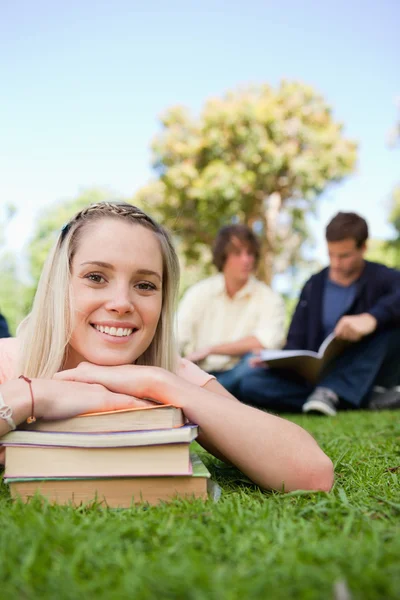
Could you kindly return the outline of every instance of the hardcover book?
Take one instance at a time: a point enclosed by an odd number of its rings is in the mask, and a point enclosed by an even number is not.
[[[82,477],[111,477],[173,475],[190,475],[189,444],[197,437],[198,427],[191,424],[175,429],[133,432],[101,433],[74,433],[19,431],[14,431],[3,436],[2,442],[6,448],[5,477]]]
[[[47,446],[93,448],[105,448],[137,446],[163,445],[173,443],[189,443],[198,436],[198,426],[191,424],[177,428],[139,431],[97,432],[86,433],[78,432],[45,432],[21,430],[10,431],[0,438],[2,446]]]
[[[18,428],[32,431],[61,432],[102,432],[142,430],[165,429],[179,427],[185,424],[185,418],[181,409],[170,405],[157,405],[150,407],[142,407],[130,409],[83,414],[73,418],[57,420],[52,421],[40,419],[29,425],[25,423]]]
[[[12,498],[20,497],[25,502],[38,492],[52,503],[65,504],[70,503],[76,506],[95,501],[106,507],[121,508],[128,508],[134,503],[147,502],[151,504],[155,504],[161,501],[168,501],[178,496],[189,498],[193,497],[207,499],[207,485],[211,475],[197,454],[191,452],[190,461],[192,468],[192,476],[142,477],[118,478],[91,478],[87,479],[55,478],[40,479],[36,478],[6,478],[4,482],[9,485]]]

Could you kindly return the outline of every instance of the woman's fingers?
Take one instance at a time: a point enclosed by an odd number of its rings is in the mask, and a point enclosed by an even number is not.
[[[89,383],[101,383],[101,377],[102,367],[88,363],[81,363],[78,367],[58,372],[52,378],[67,381],[77,381]]]
[[[115,393],[125,394],[143,399],[148,399],[150,395],[149,388],[156,396],[156,401],[164,403],[164,396],[162,392],[167,371],[156,367],[130,365],[108,366],[101,366],[83,362],[73,369],[62,371],[54,375],[54,379],[59,381],[81,383],[98,384]]]
[[[111,392],[109,392],[110,396],[110,401],[113,407],[111,410],[115,410],[127,408],[140,408],[153,407],[157,404],[149,400],[145,400],[137,398],[133,396]]]
[[[47,391],[44,393],[46,406],[43,414],[47,420],[69,418],[85,413],[134,408],[144,408],[154,406],[154,403],[149,400],[140,399],[132,395],[128,394],[112,392],[101,384],[91,384],[72,381],[58,381],[48,380],[46,384]]]
[[[66,381],[71,381],[94,384],[97,383],[102,385],[115,392],[128,393],[131,391],[130,387],[123,386],[125,385],[128,373],[126,369],[126,365],[122,366],[102,366],[96,365],[86,362],[81,362],[76,368],[59,372],[54,375],[54,379]],[[127,381],[132,381],[132,371],[129,376]],[[136,395],[137,391],[133,388],[132,395]],[[135,367],[130,366],[131,369]]]

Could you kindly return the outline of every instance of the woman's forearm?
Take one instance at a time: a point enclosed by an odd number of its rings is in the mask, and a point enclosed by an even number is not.
[[[303,429],[293,423],[196,386],[172,375],[166,378],[162,389],[163,401],[181,406],[187,418],[191,421],[198,424],[204,437],[207,442],[261,487],[287,491],[298,489],[329,490],[333,482],[333,469],[331,461],[321,450],[314,439]],[[154,397],[161,392],[154,391]]]
[[[187,418],[200,426],[201,434],[199,441],[203,440],[206,448],[215,449],[216,456],[221,456],[236,466],[261,487],[288,491],[296,489],[329,490],[333,482],[333,468],[330,459],[324,454],[315,441],[304,429],[288,421],[243,404],[231,397],[205,389],[191,383],[176,375],[157,367],[133,366],[103,367],[81,363],[76,369],[59,373],[57,378],[72,381],[99,382],[115,393],[135,395],[141,398],[150,398],[164,404],[171,404],[182,408]]]

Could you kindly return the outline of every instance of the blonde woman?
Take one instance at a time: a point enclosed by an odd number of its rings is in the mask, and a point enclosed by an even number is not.
[[[126,203],[98,203],[81,210],[63,229],[44,267],[31,313],[23,323],[16,339],[0,340],[0,436],[27,419],[53,419],[70,417],[85,412],[131,407],[147,403],[149,398],[181,407],[186,417],[200,426],[199,442],[214,455],[235,465],[261,487],[288,491],[297,489],[330,490],[333,480],[332,463],[307,432],[295,424],[240,403],[211,376],[177,355],[174,337],[174,310],[179,280],[179,266],[177,256],[165,230],[139,209]]]

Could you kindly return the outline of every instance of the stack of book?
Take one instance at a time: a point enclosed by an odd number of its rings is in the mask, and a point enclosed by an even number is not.
[[[52,502],[79,504],[95,501],[110,507],[128,507],[137,502],[146,502],[154,504],[162,500],[167,501],[177,496],[206,498],[209,473],[197,455],[190,452],[190,444],[198,435],[197,425],[186,424],[181,409],[170,406],[158,406],[84,415],[59,421],[41,421],[6,434],[0,441],[6,448],[6,455],[4,480],[9,485],[12,497],[20,497],[25,501],[37,492],[46,497]]]

